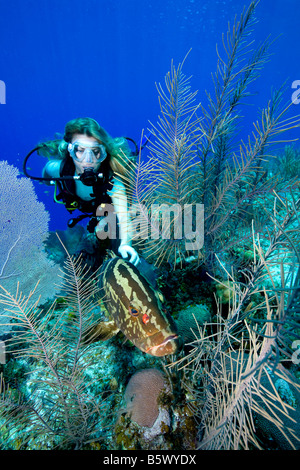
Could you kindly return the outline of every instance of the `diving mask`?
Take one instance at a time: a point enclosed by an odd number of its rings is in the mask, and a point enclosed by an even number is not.
[[[104,145],[97,142],[78,140],[73,143],[68,143],[68,150],[70,154],[73,159],[79,162],[92,163],[99,163],[103,162],[107,155]]]

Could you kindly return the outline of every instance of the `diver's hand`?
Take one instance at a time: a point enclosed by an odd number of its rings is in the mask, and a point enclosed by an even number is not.
[[[138,254],[134,248],[129,245],[123,244],[125,245],[120,245],[119,249],[118,247],[118,252],[121,254],[122,258],[127,258],[129,255],[130,257],[129,262],[130,262],[136,266],[139,263],[140,259]]]

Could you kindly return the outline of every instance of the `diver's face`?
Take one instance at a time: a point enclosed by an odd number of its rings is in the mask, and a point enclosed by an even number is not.
[[[71,156],[73,160],[75,166],[76,172],[79,175],[83,173],[86,168],[92,168],[96,172],[98,171],[104,158],[98,158],[94,157],[95,154],[98,157],[99,153],[98,145],[99,147],[99,142],[93,137],[88,136],[84,134],[74,134],[72,138],[71,144],[79,143],[78,147],[76,147],[76,152],[75,156]],[[85,152],[86,148],[92,151]],[[84,147],[85,142],[88,146]],[[93,143],[95,143],[95,148],[93,147]],[[80,144],[81,143],[84,145],[80,146]],[[76,154],[78,157],[77,159]]]

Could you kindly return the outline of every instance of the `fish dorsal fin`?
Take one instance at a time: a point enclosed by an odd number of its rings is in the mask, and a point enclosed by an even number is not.
[[[115,252],[111,250],[107,250],[107,254],[105,258],[105,260],[107,260],[118,257]]]
[[[112,259],[119,257],[111,250],[107,250],[106,253],[106,254],[103,260],[102,265],[102,266]]]

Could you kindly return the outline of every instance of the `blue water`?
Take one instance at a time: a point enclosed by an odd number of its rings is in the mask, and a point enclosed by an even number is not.
[[[235,15],[239,15],[247,2],[235,0],[84,0],[11,0],[7,2],[1,1],[0,8],[0,79],[6,84],[6,104],[0,105],[0,158],[16,165],[21,171],[23,158],[40,140],[53,138],[57,132],[62,133],[66,122],[76,117],[87,116],[93,117],[114,136],[125,135],[139,140],[142,130],[149,128],[149,121],[156,123],[159,108],[155,83],[163,81],[173,59],[175,64],[180,63],[191,48],[184,70],[187,76],[192,75],[191,83],[193,88],[199,90],[198,99],[205,104],[205,89],[211,88],[211,74],[216,68],[216,42],[221,43],[222,32],[226,32],[228,21],[232,22]],[[270,96],[272,87],[278,87],[286,81],[285,101],[290,102],[292,81],[300,79],[298,52],[300,36],[298,0],[262,0],[257,8],[257,22],[253,36],[256,45],[270,35],[276,41],[271,49],[273,54],[269,63],[264,67],[260,79],[253,83],[251,90],[256,95],[248,102],[256,105],[245,109],[247,133],[251,131],[251,123],[257,116],[257,107],[263,107]],[[53,202],[51,188],[35,183],[38,196],[45,204],[51,215],[50,229],[65,228],[68,217],[66,210]],[[31,163],[32,173],[39,173],[45,161],[42,157]],[[293,105],[295,113],[299,113],[297,106]]]

